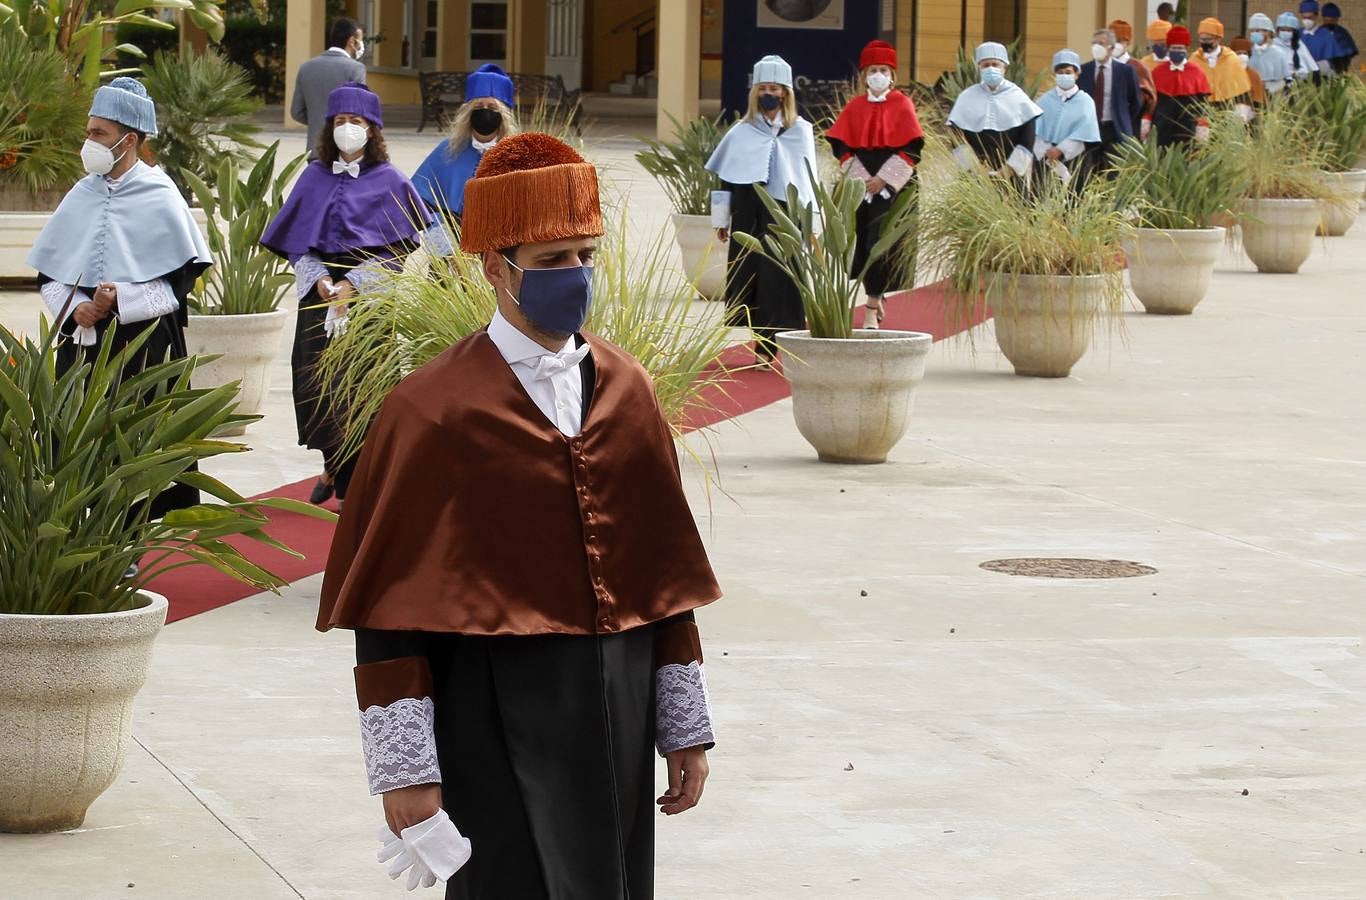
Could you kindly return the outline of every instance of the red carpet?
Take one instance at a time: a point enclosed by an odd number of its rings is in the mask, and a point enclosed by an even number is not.
[[[270,535],[304,555],[300,560],[246,540],[229,539],[251,559],[292,583],[324,570],[333,530],[330,524],[296,514],[275,512],[267,530]],[[252,588],[205,566],[188,566],[168,573],[152,581],[150,588],[169,597],[168,621],[172,622],[232,603],[255,593]],[[732,381],[708,390],[699,408],[687,417],[685,428],[692,431],[762,407],[789,396],[787,381],[776,372],[751,369],[736,373]],[[988,312],[961,327],[951,326],[944,295],[938,286],[929,286],[889,297],[883,328],[927,332],[938,341],[983,321]],[[284,485],[260,495],[306,500],[315,479]],[[723,363],[736,368],[753,362],[752,349],[742,346],[729,349],[722,357]]]

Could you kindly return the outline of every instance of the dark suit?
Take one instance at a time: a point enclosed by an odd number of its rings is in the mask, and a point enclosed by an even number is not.
[[[290,114],[294,120],[306,125],[308,129],[307,148],[311,159],[325,121],[328,97],[332,90],[346,82],[366,82],[366,69],[364,64],[343,53],[330,50],[304,62],[297,73]]]
[[[1108,120],[1097,112],[1100,123],[1101,142],[1097,151],[1099,168],[1104,171],[1109,168],[1108,159],[1111,149],[1127,137],[1138,139],[1136,124],[1143,107],[1143,99],[1137,74],[1127,63],[1119,63],[1112,59],[1108,63],[1106,91],[1109,101]],[[1078,87],[1094,99],[1096,95],[1096,76],[1098,64],[1092,60],[1083,65],[1077,83]]]

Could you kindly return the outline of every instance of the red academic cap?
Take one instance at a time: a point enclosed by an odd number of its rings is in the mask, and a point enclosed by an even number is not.
[[[859,61],[859,69],[863,70],[873,65],[884,65],[893,69],[897,69],[897,58],[895,48],[887,42],[880,40],[872,40],[862,50]]]
[[[1166,43],[1170,46],[1177,45],[1186,46],[1190,46],[1191,35],[1189,29],[1183,26],[1175,26],[1167,33]]]

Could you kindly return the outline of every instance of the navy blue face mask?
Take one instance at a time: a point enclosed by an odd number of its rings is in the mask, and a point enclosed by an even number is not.
[[[1168,54],[1168,58],[1172,64],[1179,66],[1187,60],[1188,56],[1186,51],[1178,50],[1170,50]]]
[[[512,297],[531,324],[551,335],[571,335],[580,331],[585,323],[592,304],[592,266],[576,266],[542,269],[523,269],[505,257],[510,266],[522,273],[522,281],[518,296]]]
[[[761,94],[758,98],[759,106],[766,111],[771,111],[776,109],[782,104],[782,98],[774,94]]]

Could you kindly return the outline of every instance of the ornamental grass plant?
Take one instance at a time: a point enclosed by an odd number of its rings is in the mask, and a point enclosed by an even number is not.
[[[1273,98],[1261,111],[1250,127],[1243,125],[1240,119],[1226,114],[1211,117],[1211,151],[1218,163],[1243,172],[1247,184],[1246,197],[1253,199],[1331,199],[1333,193],[1320,174],[1327,164],[1328,148],[1294,106],[1298,95]]]
[[[722,113],[715,118],[699,117],[683,125],[670,116],[676,136],[673,140],[663,141],[650,138],[641,138],[647,148],[636,153],[635,158],[646,171],[655,178],[667,195],[675,212],[682,215],[707,215],[710,210],[711,192],[719,188],[719,178],[704,167],[720,143],[726,130]]]
[[[234,156],[226,156],[218,162],[215,179],[217,192],[192,172],[182,173],[206,216],[208,241],[214,263],[201,277],[188,303],[192,311],[201,315],[239,315],[275,312],[284,293],[295,282],[289,263],[260,245],[260,236],[283,204],[290,183],[307,159],[302,155],[287,163],[278,175],[273,174],[279,145],[277,140],[262,154],[243,179],[240,164]]]
[[[898,193],[882,222],[880,234],[863,267],[855,272],[853,264],[857,241],[857,214],[866,194],[863,181],[842,177],[828,188],[813,172],[814,204],[807,206],[800,201],[795,186],[789,185],[786,208],[762,190],[756,191],[773,219],[766,235],[751,235],[740,232],[731,235],[746,251],[763,255],[784,271],[796,286],[801,297],[810,335],[815,338],[853,338],[853,311],[862,295],[862,280],[869,268],[896,246],[904,245],[916,223],[916,201],[919,189],[914,184]],[[816,236],[817,217],[824,229]]]
[[[320,362],[320,376],[343,413],[343,429],[348,450],[358,449],[386,397],[401,380],[452,345],[488,325],[497,304],[493,288],[483,276],[481,256],[459,253],[430,259],[417,253],[404,270],[372,286],[350,305],[348,329],[331,341]],[[661,232],[643,247],[633,245],[622,205],[615,216],[608,215],[606,234],[599,238],[593,274],[593,303],[586,329],[619,346],[636,358],[651,376],[659,403],[675,434],[681,434],[687,411],[701,403],[706,391],[730,380],[731,372],[718,358],[729,344],[730,328],[720,317],[694,311],[695,287],[670,266],[670,247]]]
[[[1054,276],[1045,289],[1066,306],[1056,306],[1054,315],[1088,320],[1092,315],[1075,306],[1076,284],[1065,279],[1095,275],[1103,278],[1103,295],[1098,312],[1118,315],[1125,298],[1121,245],[1133,232],[1134,225],[1120,209],[1113,184],[1096,178],[1079,195],[1057,178],[1044,178],[1028,186],[969,170],[939,183],[926,196],[919,223],[920,253],[928,262],[930,278],[947,282],[955,299],[949,306],[950,327],[963,328],[970,337],[983,301],[998,315],[1014,315],[1014,291],[1022,276]]]
[[[332,514],[307,504],[284,499],[249,500],[196,467],[203,460],[248,449],[239,444],[209,439],[220,426],[253,418],[235,415],[236,383],[209,390],[192,389],[190,382],[197,361],[194,357],[155,363],[130,378],[123,371],[154,329],[150,327],[123,351],[113,352],[114,330],[109,328],[93,362],[83,362],[59,373],[56,366],[56,333],[44,322],[36,343],[0,328],[0,613],[58,615],[118,612],[141,606],[137,593],[160,574],[188,565],[205,564],[261,590],[276,590],[287,582],[252,561],[224,539],[235,535],[298,556],[264,532],[270,510],[290,511],[330,521]],[[219,501],[168,512],[161,520],[151,520],[147,501],[175,484],[190,486]],[[136,577],[124,576],[140,560]]]
[[[1321,150],[1321,164],[1329,172],[1343,172],[1361,169],[1366,152],[1366,83],[1355,77],[1326,78],[1318,85],[1307,83],[1295,86],[1292,108]]]
[[[1218,141],[1224,138],[1222,133],[1212,139],[1213,145],[1195,145],[1189,151],[1180,145],[1159,146],[1156,142],[1124,141],[1114,152],[1116,171],[1116,189],[1121,206],[1137,215],[1140,228],[1175,230],[1208,228],[1235,213],[1250,184],[1248,174],[1238,158],[1219,152]]]

